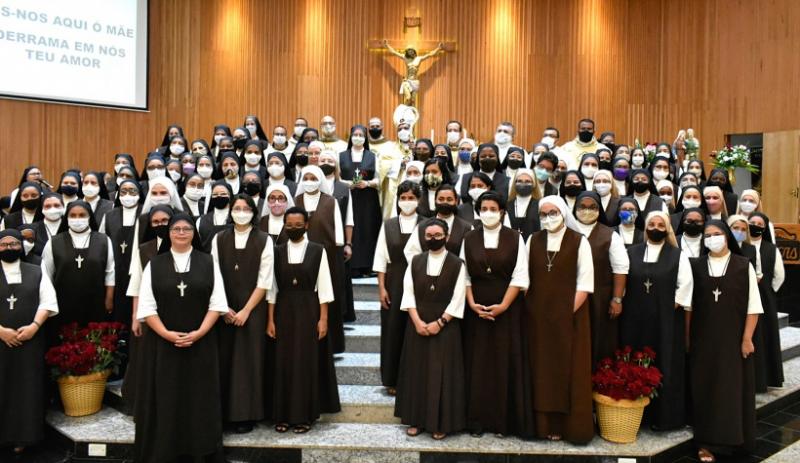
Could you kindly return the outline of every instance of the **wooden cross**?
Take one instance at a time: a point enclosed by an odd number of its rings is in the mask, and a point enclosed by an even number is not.
[[[123,255],[124,254],[126,253],[126,249],[128,246],[129,245],[125,242],[127,241],[123,241],[120,245],[120,247]]]
[[[84,260],[84,259],[81,255],[77,255],[79,256],[75,258],[75,260],[77,263],[77,268],[80,269],[82,268],[82,263]]]
[[[644,285],[646,289],[646,293],[649,294],[650,294],[650,290],[653,285],[654,285],[649,278],[645,281]]]
[[[14,310],[14,305],[15,303],[18,299],[12,294],[8,299],[7,297],[7,302],[9,302],[9,310]]]
[[[177,287],[180,291],[180,297],[184,297],[185,296],[184,291],[189,286],[185,284],[183,280],[181,280],[179,285],[177,285]]]
[[[715,302],[719,302],[718,301],[719,296],[722,294],[722,290],[721,292],[718,287],[713,291],[712,290],[712,294],[714,294],[715,300]]]

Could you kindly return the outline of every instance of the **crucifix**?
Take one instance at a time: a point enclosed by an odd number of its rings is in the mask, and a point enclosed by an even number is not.
[[[183,298],[185,296],[184,291],[189,286],[185,284],[183,280],[181,280],[179,285],[177,285],[177,287],[180,291],[180,297],[182,297]]]
[[[84,258],[79,253],[78,257],[74,258],[77,263],[77,268],[80,269],[82,268],[82,263],[84,260]]]
[[[722,290],[721,292],[718,287],[713,291],[712,290],[712,294],[714,294],[715,299],[715,303],[719,301],[718,300],[719,296],[722,294]]]
[[[15,303],[18,299],[12,294],[8,299],[7,297],[7,301],[9,304],[9,310],[14,310],[14,307]]]
[[[125,242],[127,241],[123,241],[120,245],[120,247],[123,255],[124,253],[125,255],[126,249],[128,246],[129,245]]]
[[[649,278],[644,282],[644,285],[646,289],[646,293],[649,294],[650,294],[650,290],[653,285],[654,285]]]

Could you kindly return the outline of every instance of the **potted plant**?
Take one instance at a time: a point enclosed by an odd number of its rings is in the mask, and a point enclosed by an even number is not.
[[[758,173],[760,169],[751,163],[751,154],[749,148],[743,145],[726,145],[725,147],[710,154],[714,161],[714,167],[717,168],[727,170],[731,185],[736,185],[737,174],[742,175],[748,173]],[[749,181],[748,184],[745,188],[749,188]],[[750,175],[746,175],[748,180]]]
[[[652,398],[656,397],[656,389],[661,384],[662,374],[653,364],[656,354],[651,348],[645,347],[640,351],[634,352],[629,345],[615,352],[615,361],[608,357],[600,361],[592,378],[594,399],[601,437],[609,441],[619,443],[630,443],[635,441],[641,422],[644,410]]]
[[[120,334],[124,327],[123,323],[113,322],[90,323],[83,329],[76,322],[62,327],[60,335],[61,343],[48,350],[45,357],[46,362],[51,368],[52,375],[58,381],[60,396],[67,416],[85,416],[98,412],[101,408],[107,379],[110,374],[117,371],[123,354],[119,350],[121,342]]]

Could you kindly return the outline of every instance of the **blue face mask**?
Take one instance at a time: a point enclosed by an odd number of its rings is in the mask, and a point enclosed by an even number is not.
[[[471,152],[466,150],[460,150],[459,153],[459,160],[462,162],[469,162],[471,158]]]
[[[637,217],[637,213],[633,211],[629,211],[623,210],[618,214],[622,224],[629,225],[635,222]]]
[[[736,230],[732,230],[732,233],[737,242],[740,243],[744,242],[746,238],[746,233],[742,231]]]

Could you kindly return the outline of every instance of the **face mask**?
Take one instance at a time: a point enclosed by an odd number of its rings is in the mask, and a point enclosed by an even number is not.
[[[197,166],[193,163],[184,163],[182,167],[183,172],[187,175],[188,175],[194,172]]]
[[[118,174],[122,168],[126,166],[125,164],[115,164],[114,167],[114,172]]]
[[[312,193],[318,191],[321,183],[319,180],[304,180],[302,183],[305,192],[308,193]]]
[[[495,142],[500,145],[505,145],[511,142],[511,136],[508,134],[503,132],[499,132],[495,134]]]
[[[636,193],[644,193],[648,191],[649,189],[649,183],[645,182],[634,182],[633,184],[633,188]]]
[[[587,166],[585,166],[581,168],[581,172],[584,176],[585,178],[592,179],[596,173],[598,169],[595,167]]]
[[[423,177],[420,175],[413,175],[411,176],[407,176],[406,179],[407,180],[413,183],[420,184],[422,181]]]
[[[25,255],[29,254],[33,249],[35,247],[35,243],[26,240],[22,242],[23,246],[23,250]]]
[[[670,159],[671,157],[671,153],[657,152],[655,156],[657,160],[659,158],[666,159]]]
[[[296,158],[296,164],[302,167],[304,167],[308,164],[309,160],[307,155],[297,155]]]
[[[543,229],[549,232],[554,232],[558,231],[561,227],[563,223],[563,217],[559,215],[558,217],[552,218],[548,217],[540,220],[540,224]]]
[[[30,210],[34,210],[38,208],[41,203],[41,198],[37,198],[33,199],[30,199],[21,201],[21,204],[24,209]]]
[[[468,163],[471,159],[471,152],[467,150],[460,150],[459,153],[459,160],[463,163]]]
[[[67,186],[63,186],[61,187],[61,191],[64,196],[75,196],[78,192],[78,188],[74,186],[69,185]]]
[[[239,225],[243,225],[250,224],[254,215],[252,212],[241,211],[243,212],[232,212],[231,216],[235,224]]]
[[[480,160],[480,166],[482,171],[487,172],[492,172],[496,169],[497,165],[497,160],[493,158],[485,158]]]
[[[564,187],[564,189],[565,195],[571,197],[576,197],[584,189],[579,185],[568,185]]]
[[[468,195],[472,198],[473,202],[477,200],[480,196],[481,195],[487,191],[486,189],[482,188],[473,188],[468,191]]]
[[[626,179],[628,175],[629,169],[625,168],[615,168],[613,171],[614,178],[617,180],[621,181]]]
[[[683,222],[683,230],[684,234],[691,237],[695,237],[701,234],[704,228],[704,224],[695,222]]]
[[[481,211],[480,214],[480,219],[483,225],[488,228],[493,228],[497,226],[500,222],[500,218],[501,216],[500,212],[494,211]]]
[[[632,157],[632,165],[637,168],[640,168],[644,163],[644,157],[640,155],[636,155]]]
[[[166,195],[162,196],[151,196],[150,201],[152,205],[169,205],[171,201],[171,200],[170,196]]]
[[[612,165],[611,161],[604,160],[600,160],[599,163],[599,169],[602,170],[610,170],[612,169]]]
[[[426,243],[429,250],[433,251],[437,251],[441,249],[445,246],[446,242],[446,238],[443,238],[439,239],[426,239]]]
[[[516,183],[515,185],[515,189],[518,195],[523,197],[527,197],[531,195],[533,191],[533,186],[532,184],[522,183]]]
[[[445,217],[449,217],[457,212],[457,206],[452,204],[442,203],[436,203],[436,212],[441,215]]]
[[[536,167],[534,170],[537,180],[541,183],[549,179],[550,175],[550,173],[545,169],[540,167]]]
[[[410,215],[416,211],[418,205],[418,201],[414,200],[409,200],[407,201],[398,201],[398,206],[404,215]]]
[[[54,208],[43,210],[43,214],[45,218],[51,221],[55,221],[60,219],[64,215],[65,209],[60,207],[58,208]]]
[[[720,202],[718,199],[714,198],[706,198],[706,204],[709,210],[716,210],[718,205],[719,206],[720,206]]]
[[[217,196],[210,199],[209,205],[216,209],[223,209],[227,207],[230,201],[230,198],[225,196]]]
[[[372,139],[378,139],[381,137],[382,133],[382,129],[380,128],[371,128],[368,130],[369,134]]]
[[[178,182],[181,178],[181,172],[172,170],[169,171],[170,178],[171,178],[173,182]]]
[[[448,131],[446,136],[448,144],[453,145],[457,143],[460,139],[462,134],[458,131]]]
[[[622,224],[627,225],[634,224],[638,216],[638,214],[634,211],[630,211],[624,210],[620,211],[618,215]]]
[[[605,183],[596,183],[595,182],[594,187],[597,193],[601,196],[605,196],[609,194],[611,190],[611,184]]]
[[[759,238],[762,236],[765,231],[765,227],[763,227],[756,225],[750,224],[749,227],[750,233],[752,237]]]
[[[237,169],[229,168],[225,170],[225,177],[228,179],[235,179],[238,175]]]
[[[149,180],[160,178],[165,176],[166,169],[162,168],[156,168],[154,169],[150,169],[147,171],[148,177]]]
[[[203,146],[200,147],[194,150],[193,154],[196,156],[200,156],[208,154],[208,150]]]
[[[591,141],[593,138],[593,132],[583,131],[579,131],[578,136],[579,140],[583,143],[587,143]]]
[[[269,205],[269,207],[272,215],[277,216],[282,216],[287,208],[288,204],[284,202],[285,203],[276,203],[278,202]]]
[[[68,218],[68,225],[70,229],[74,232],[79,233],[84,231],[89,228],[89,218]]]
[[[285,144],[286,142],[286,136],[282,135],[274,135],[273,138],[273,144],[276,145],[281,146]]]
[[[596,222],[599,216],[599,211],[595,210],[583,209],[579,209],[581,210],[576,211],[576,216],[579,221],[586,225],[594,224],[592,223]]]
[[[712,252],[718,252],[722,251],[725,247],[726,243],[726,237],[723,235],[714,235],[716,236],[705,237],[704,242],[705,246]]]
[[[151,227],[153,231],[157,238],[159,238],[163,240],[166,239],[169,233],[169,226],[167,225],[159,225],[157,226],[153,226]]]
[[[298,241],[304,236],[305,232],[305,228],[285,228],[285,231],[288,237],[291,241]]]
[[[256,134],[257,128],[255,125],[248,125],[245,127],[249,132],[251,136],[252,136]]]
[[[747,201],[741,201],[740,203],[740,207],[741,211],[747,214],[749,214],[753,212],[758,207],[755,203]]]
[[[185,197],[193,201],[197,201],[203,196],[204,192],[203,188],[192,187],[188,187],[184,194]]]
[[[335,173],[335,167],[334,165],[325,163],[326,164],[319,164],[319,167],[326,176],[329,176]]]
[[[223,137],[225,136],[221,135],[215,135],[214,138],[215,143],[218,144],[219,144]]]
[[[507,164],[508,168],[516,170],[523,166],[523,160],[519,159],[508,159]]]
[[[429,173],[425,175],[425,180],[429,188],[433,188],[434,189],[441,185],[442,181],[442,177],[441,175]]]
[[[185,151],[185,147],[181,146],[183,145],[173,144],[175,145],[170,145],[169,149],[171,154],[175,155],[179,155],[183,153]]]
[[[11,263],[16,261],[23,256],[23,249],[7,249],[0,251],[0,259],[4,262]]]
[[[688,169],[688,172],[693,174],[699,178],[701,174],[701,169],[699,168],[692,168]]]
[[[741,243],[745,241],[747,237],[746,233],[744,231],[736,230],[732,230],[732,233],[737,243]]]
[[[124,196],[120,196],[120,204],[124,207],[129,208],[133,207],[137,205],[139,200],[139,196],[137,195],[134,196],[128,195]]]
[[[691,208],[695,208],[700,207],[702,201],[686,198],[682,200],[682,204],[685,209]]]
[[[667,194],[665,195],[660,195],[660,197],[665,203],[670,204],[671,204],[673,200],[674,200],[673,195]]]
[[[546,145],[551,149],[555,146],[555,142],[556,142],[555,138],[548,136],[546,136],[541,139],[541,143]]]
[[[247,141],[244,137],[239,139],[234,139],[233,141],[234,149],[239,150],[243,149]]]
[[[196,169],[198,174],[204,179],[206,179],[210,178],[213,171],[213,168],[209,166],[201,166]]]
[[[398,137],[400,141],[404,142],[408,142],[411,138],[411,131],[407,129],[403,129],[398,132]]]
[[[363,146],[365,142],[365,138],[362,136],[351,136],[351,141],[353,145],[359,147]]]
[[[248,182],[244,184],[244,192],[250,196],[254,196],[258,195],[261,191],[261,183],[257,182]]]
[[[652,229],[647,229],[647,235],[650,240],[655,243],[658,243],[665,239],[668,233],[664,230]]]
[[[669,170],[655,169],[657,170],[653,170],[653,176],[657,181],[663,180],[667,178],[669,174]]]
[[[301,136],[306,127],[302,126],[294,126],[293,131],[294,135],[298,138]]]
[[[336,131],[336,126],[334,125],[323,125],[321,128],[323,134],[328,135],[333,135]]]
[[[247,164],[253,166],[259,163],[261,159],[261,155],[257,153],[246,153],[245,156],[244,155]]]

